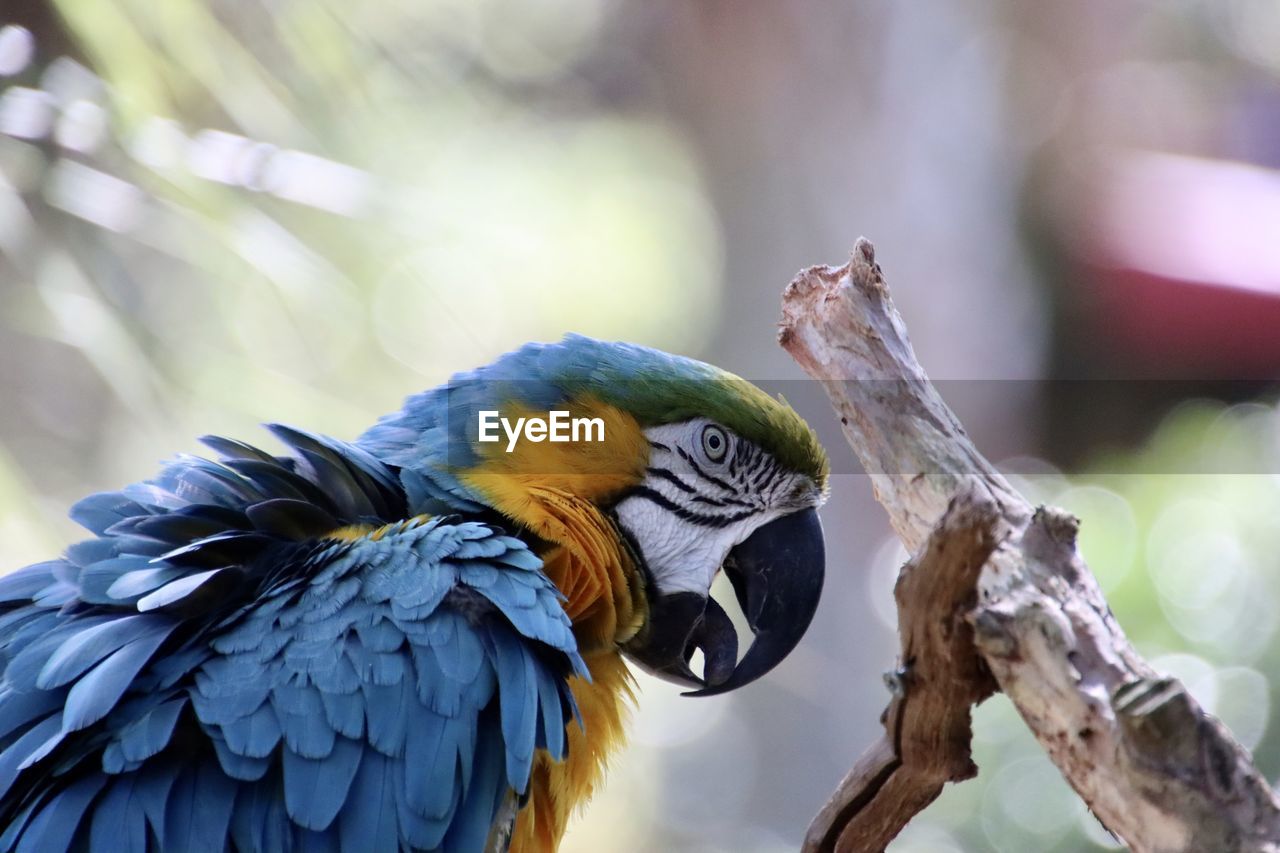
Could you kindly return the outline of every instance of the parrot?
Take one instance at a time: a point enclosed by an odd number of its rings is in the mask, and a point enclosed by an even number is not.
[[[56,558],[0,576],[0,851],[107,853],[159,851],[417,851],[550,853],[558,847],[571,817],[602,783],[606,766],[622,747],[635,697],[633,666],[704,696],[721,694],[759,679],[787,657],[808,630],[822,591],[825,557],[818,511],[828,492],[828,459],[813,429],[782,398],[713,365],[643,346],[570,335],[555,343],[530,343],[407,400],[351,442],[276,423],[266,426],[285,452],[213,435],[200,439],[213,453],[175,456],[154,478],[76,502],[68,514],[91,535]],[[752,639],[740,658],[735,623],[710,590],[723,572]],[[488,441],[480,425],[495,414],[524,428],[510,440]],[[558,411],[597,427],[557,438],[545,419]]]

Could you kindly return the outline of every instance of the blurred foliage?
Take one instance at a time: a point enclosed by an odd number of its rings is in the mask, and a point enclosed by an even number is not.
[[[1222,471],[1280,472],[1280,412],[1268,404],[1225,405],[1207,400],[1189,400],[1171,411],[1144,445],[1131,452],[1100,455],[1090,467],[1075,477],[1053,472],[1009,475],[1016,485],[1035,502],[1065,507],[1081,518],[1080,546],[1116,617],[1134,646],[1159,671],[1179,677],[1204,707],[1222,719],[1242,744],[1253,750],[1260,770],[1270,779],[1280,773],[1280,731],[1269,723],[1280,677],[1280,645],[1275,642],[1280,579],[1280,473],[1230,474]],[[988,849],[1002,851],[1083,851],[1118,847],[1068,787],[1002,694],[984,702],[975,715],[974,757],[979,767],[979,778],[948,789],[890,848],[897,853]]]
[[[187,448],[201,431],[251,435],[263,413],[350,437],[409,391],[429,386],[527,340],[554,339],[571,330],[697,353],[713,324],[721,278],[718,230],[689,146],[658,118],[619,114],[575,76],[610,14],[605,0],[561,0],[553,11],[500,0],[422,3],[58,1],[56,5],[96,69],[40,53],[8,80],[0,106],[0,338],[14,406],[38,411],[65,436],[76,435],[83,454],[41,473],[62,504],[90,484],[120,483],[155,465],[156,448]],[[0,544],[2,563],[21,561],[69,532],[57,512],[42,514],[16,490],[0,510],[32,530],[54,525],[58,532]],[[98,387],[60,385],[38,353],[64,361],[77,352],[101,378]],[[17,423],[11,455],[26,458],[55,448]],[[74,412],[58,400],[83,394],[90,400]]]

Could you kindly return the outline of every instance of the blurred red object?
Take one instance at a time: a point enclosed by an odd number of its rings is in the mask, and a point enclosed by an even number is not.
[[[1087,318],[1113,351],[1123,355],[1139,372],[1158,377],[1245,379],[1280,377],[1280,172],[1236,162],[1192,158],[1161,153],[1131,153],[1116,159],[1094,201],[1085,260],[1092,268]]]

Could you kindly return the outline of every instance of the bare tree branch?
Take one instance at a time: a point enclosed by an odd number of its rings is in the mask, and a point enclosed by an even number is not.
[[[901,665],[890,677],[893,697],[883,716],[886,733],[867,750],[811,825],[805,841],[805,851],[883,849],[913,815],[934,800],[946,782],[971,778],[977,771],[970,757],[971,707],[994,691],[994,683],[977,655],[966,615],[975,604],[977,577],[996,545],[1000,519],[998,507],[979,495],[965,494],[955,499],[919,554],[902,569],[895,590],[900,619]]]
[[[887,736],[864,755],[811,826],[805,850],[877,851],[936,795],[942,783],[972,775],[957,759],[968,760],[968,707],[989,692],[988,671],[1066,778],[1106,827],[1137,851],[1280,851],[1280,803],[1244,748],[1173,679],[1159,677],[1130,646],[1076,547],[1077,520],[1060,510],[1034,508],[981,456],[922,371],[888,293],[870,243],[860,239],[845,267],[816,267],[801,272],[785,291],[780,342],[807,371],[824,382],[851,446],[871,477],[876,495],[907,548],[921,552],[900,580],[897,595],[903,644],[902,685],[886,716]],[[915,631],[966,599],[974,653],[986,665],[950,670],[959,683],[940,689],[935,680],[954,661],[967,659],[955,646],[971,636],[954,631],[949,643],[921,642]],[[937,553],[965,554],[952,540],[977,528],[956,520],[984,518],[983,541],[991,543],[978,571],[964,571],[965,559],[939,559]],[[922,748],[899,737],[909,728],[894,716],[904,705],[928,717],[913,718],[910,730],[948,733]],[[934,579],[918,585],[909,581],[916,574]],[[946,606],[934,599],[944,589]]]

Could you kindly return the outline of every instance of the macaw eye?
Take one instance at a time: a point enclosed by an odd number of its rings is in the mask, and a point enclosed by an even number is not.
[[[729,445],[729,440],[725,430],[715,425],[706,425],[703,430],[701,436],[702,449],[707,458],[713,462],[721,462],[726,457]]]

